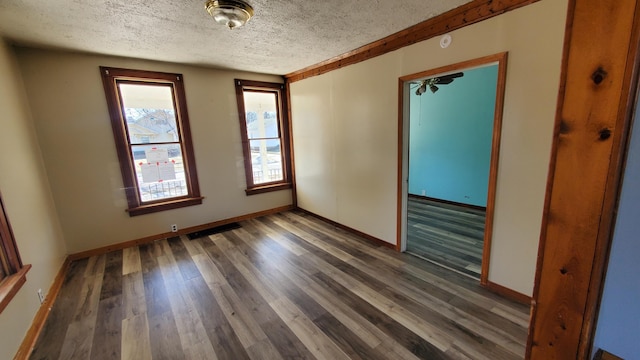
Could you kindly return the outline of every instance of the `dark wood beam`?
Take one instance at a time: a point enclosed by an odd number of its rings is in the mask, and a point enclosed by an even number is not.
[[[527,354],[529,359],[585,359],[589,357],[614,219],[614,215],[620,187],[620,178],[632,111],[635,102],[637,75],[638,31],[637,0],[570,0],[561,81],[552,153],[538,259]]]

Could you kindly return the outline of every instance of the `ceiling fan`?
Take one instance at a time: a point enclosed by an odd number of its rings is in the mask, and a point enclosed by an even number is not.
[[[436,84],[440,85],[444,85],[449,84],[453,82],[455,78],[458,78],[464,76],[464,72],[459,72],[451,74],[442,76],[425,79],[418,82],[413,82],[414,85],[418,85],[415,93],[419,96],[426,92],[427,88],[433,93],[439,90],[438,86]]]

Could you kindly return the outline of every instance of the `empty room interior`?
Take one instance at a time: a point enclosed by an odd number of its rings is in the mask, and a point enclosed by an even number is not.
[[[8,0],[0,2],[0,209],[0,359],[635,359],[639,353],[640,283],[633,277],[640,269],[634,257],[640,250],[633,214],[640,212],[640,131],[633,127],[637,107],[640,25],[638,1],[541,0],[281,1],[61,1]]]

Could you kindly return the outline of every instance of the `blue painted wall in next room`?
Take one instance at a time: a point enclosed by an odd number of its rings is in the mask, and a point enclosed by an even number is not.
[[[631,136],[618,211],[605,283],[603,296],[600,309],[594,345],[595,349],[601,348],[627,360],[640,359],[640,236],[638,221],[640,217],[640,120],[640,109],[637,109],[635,123]]]
[[[435,94],[428,90],[419,97],[413,88],[410,100],[409,178],[409,193],[444,200],[486,207],[496,94],[498,65],[464,71],[464,76],[447,85],[441,85]]]

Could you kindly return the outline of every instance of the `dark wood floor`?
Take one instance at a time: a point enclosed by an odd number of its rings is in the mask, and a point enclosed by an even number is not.
[[[481,270],[484,235],[485,211],[413,197],[408,198],[408,211],[407,252],[413,254],[457,272],[471,276],[479,279]]]
[[[475,281],[410,256],[376,245],[301,212],[286,212],[240,223],[241,228],[193,240],[177,237],[74,262],[32,354],[31,359],[374,359],[523,359],[528,323],[528,307],[510,302],[480,288]]]

